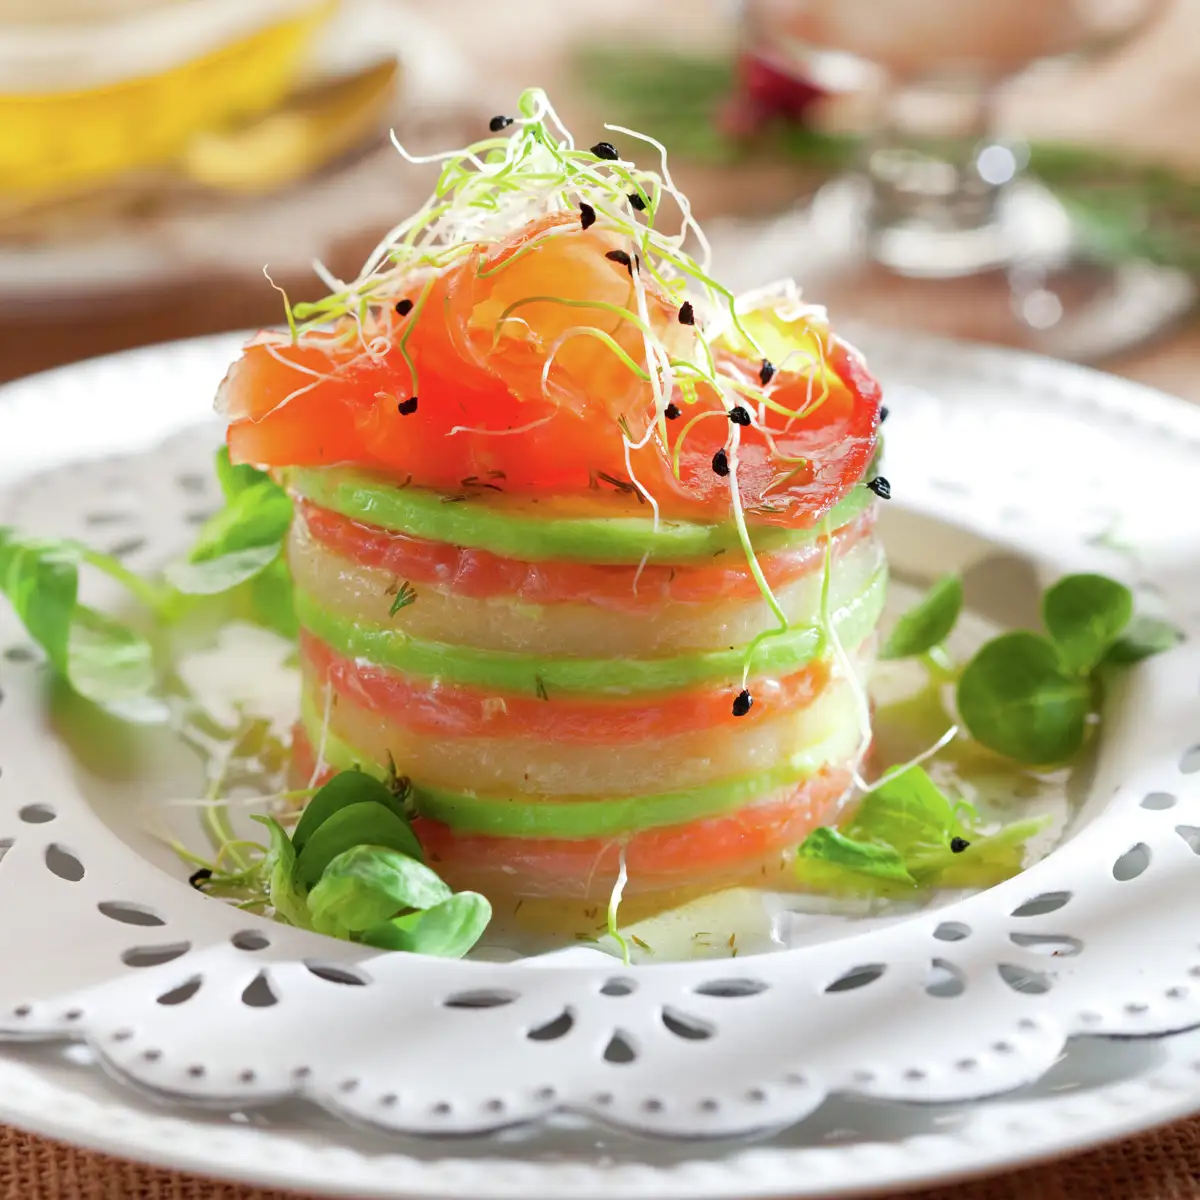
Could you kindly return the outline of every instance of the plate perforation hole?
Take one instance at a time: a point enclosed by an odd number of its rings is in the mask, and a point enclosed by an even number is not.
[[[305,962],[305,966],[309,972],[318,978],[333,983],[348,986],[366,986],[370,981],[368,976],[361,970],[341,964],[331,964],[316,962]]]
[[[1120,882],[1128,882],[1141,876],[1149,867],[1151,860],[1151,851],[1145,843],[1139,842],[1117,858],[1112,867],[1113,878]]]
[[[1037,954],[1053,957],[1073,957],[1079,955],[1085,946],[1081,939],[1065,934],[1028,934],[1015,932],[1010,934],[1010,939],[1013,944]]]
[[[147,907],[127,902],[104,901],[98,903],[97,907],[101,914],[110,919],[128,925],[143,927],[160,927],[166,924],[163,918]]]
[[[526,1037],[530,1040],[542,1042],[557,1040],[567,1035],[573,1027],[575,1020],[573,1012],[570,1008],[566,1008],[559,1015],[548,1021],[527,1031]]]
[[[1066,906],[1072,898],[1072,893],[1068,891],[1044,892],[1025,902],[1012,912],[1012,916],[1016,918],[1027,918],[1045,915],[1055,912]]]
[[[231,938],[231,944],[237,949],[248,952],[256,952],[269,947],[270,941],[267,935],[261,931],[252,929],[235,932]]]
[[[1184,774],[1193,774],[1200,770],[1200,744],[1195,744],[1188,748],[1181,757],[1179,764],[1179,771]]]
[[[1176,825],[1175,831],[1193,853],[1200,855],[1200,827],[1185,825]]]
[[[279,998],[273,989],[271,981],[266,971],[260,971],[242,992],[241,1001],[244,1005],[253,1008],[265,1008],[273,1006],[278,1003]]]
[[[627,1065],[637,1060],[637,1052],[636,1047],[630,1035],[621,1029],[614,1031],[602,1055],[604,1061],[614,1065]]]
[[[37,656],[31,647],[23,645],[14,645],[7,648],[4,652],[4,658],[9,662],[15,664],[27,664],[36,661]]]
[[[620,997],[632,994],[636,991],[636,982],[631,979],[620,977],[615,977],[606,981],[600,989],[601,994],[612,997]]]
[[[79,882],[84,878],[85,870],[82,862],[74,853],[57,843],[52,843],[46,847],[44,858],[45,864],[52,874],[68,882]]]
[[[655,1114],[663,1112],[665,1106],[662,1100],[657,1098],[649,1098],[643,1102],[642,1109],[649,1113]]]
[[[176,987],[158,996],[156,1001],[159,1005],[168,1006],[175,1006],[186,1002],[195,996],[202,987],[202,976],[197,975],[185,981]]]
[[[1046,974],[1034,971],[1020,965],[1008,963],[999,963],[996,969],[1004,983],[1014,991],[1023,994],[1038,995],[1048,993],[1052,987],[1052,981]]]
[[[880,963],[869,963],[855,966],[825,987],[824,991],[828,994],[833,994],[860,989],[873,983],[882,977],[886,970],[886,964]]]
[[[110,556],[119,560],[130,558],[146,547],[147,543],[145,538],[138,536],[131,536],[119,540],[113,543],[108,547],[107,552]]]
[[[661,1011],[661,1019],[664,1026],[670,1032],[681,1039],[695,1041],[707,1040],[713,1036],[716,1031],[712,1024],[669,1006],[664,1006]]]
[[[51,806],[39,803],[25,805],[20,809],[18,815],[20,820],[29,824],[43,824],[48,823],[56,819],[57,813]]]
[[[121,953],[121,960],[125,965],[135,968],[148,968],[165,964],[181,957],[191,950],[191,942],[178,942],[156,946],[132,946]]]
[[[1173,794],[1164,792],[1152,792],[1144,796],[1140,803],[1142,808],[1153,811],[1165,811],[1175,806],[1177,799]]]
[[[949,921],[938,924],[933,933],[933,937],[938,940],[946,942],[955,942],[963,940],[970,936],[971,930],[969,926],[964,923],[955,921]]]
[[[934,958],[931,963],[924,990],[929,996],[937,998],[952,998],[960,995],[966,990],[966,979],[962,970],[955,964],[943,958]]]
[[[487,1009],[505,1006],[512,1003],[518,999],[518,993],[493,989],[481,989],[472,991],[457,993],[446,998],[443,1002],[444,1007],[456,1009]]]
[[[756,995],[768,990],[769,985],[763,981],[747,978],[727,978],[707,981],[696,986],[695,992],[701,995],[720,998],[742,998]]]

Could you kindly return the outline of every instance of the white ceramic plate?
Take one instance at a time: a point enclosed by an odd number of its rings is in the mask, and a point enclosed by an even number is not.
[[[117,803],[97,803],[46,728],[35,667],[17,657],[0,660],[6,694],[0,720],[0,900],[14,916],[0,926],[0,1033],[29,1042],[0,1048],[0,1117],[28,1128],[149,1161],[254,1181],[360,1196],[753,1196],[845,1193],[941,1180],[1060,1154],[1200,1107],[1200,1035],[1157,1036],[1200,1024],[1196,941],[1185,903],[1200,882],[1198,655],[1188,645],[1135,673],[1107,713],[1105,739],[1060,848],[1020,878],[975,898],[883,926],[828,928],[805,949],[726,962],[636,967],[633,988],[614,988],[617,964],[568,958],[544,965],[450,964],[404,956],[380,957],[241,916],[188,890]],[[985,349],[863,335],[860,340],[889,393],[889,551],[901,572],[917,577],[965,563],[1000,571],[995,584],[1091,566],[1130,578],[1144,607],[1158,606],[1191,631],[1200,525],[1188,492],[1200,451],[1200,413],[1144,389],[1092,372]],[[66,369],[10,386],[0,409],[0,521],[92,539],[141,566],[181,546],[206,504],[204,466],[216,429],[193,433],[238,342],[225,338],[160,347]],[[266,1019],[243,995],[262,965],[284,994]],[[463,991],[511,1000],[468,1011],[443,1004]],[[575,1033],[529,1038],[569,1010]],[[331,987],[329,971],[365,975],[371,987]],[[203,983],[186,1003],[161,1001],[190,979]],[[607,1055],[617,1032],[637,1053],[628,1061]],[[699,1038],[671,1028],[663,1009],[681,1012]],[[18,644],[19,632],[0,618],[0,650]]]

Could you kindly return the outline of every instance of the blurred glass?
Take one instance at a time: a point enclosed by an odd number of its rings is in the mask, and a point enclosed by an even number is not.
[[[132,170],[170,163],[196,134],[269,109],[292,87],[299,61],[317,29],[336,6],[333,0],[0,0],[0,196],[11,205],[102,185]]]
[[[847,72],[847,60],[857,64],[863,78],[874,76],[879,100],[871,136],[857,177],[832,184],[812,208],[816,237],[855,240],[860,256],[850,274],[844,257],[841,283],[852,292],[879,282],[881,269],[893,279],[888,293],[909,324],[950,321],[948,330],[1076,358],[1098,357],[1150,335],[1191,303],[1194,289],[1180,273],[1137,263],[1112,268],[1090,256],[1065,211],[1047,190],[1023,175],[1025,149],[996,135],[993,119],[998,88],[1035,64],[1099,55],[1123,44],[1168,8],[1169,0],[744,0],[743,14],[746,45],[812,80]],[[930,301],[931,288],[902,287],[900,279],[946,282]],[[964,320],[967,308],[981,314],[977,329]]]

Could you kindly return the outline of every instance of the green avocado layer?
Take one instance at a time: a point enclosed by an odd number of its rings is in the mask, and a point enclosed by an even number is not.
[[[296,612],[300,625],[344,657],[498,694],[540,695],[551,701],[559,693],[618,695],[673,692],[704,684],[725,683],[741,678],[748,653],[745,645],[662,658],[579,658],[541,656],[480,649],[409,637],[399,630],[358,623],[326,610],[306,592],[296,591]],[[800,625],[760,641],[749,663],[750,675],[788,676],[825,651],[826,637],[821,625]],[[887,578],[886,568],[881,568],[857,597],[832,614],[832,622],[844,646],[858,646],[871,634],[883,610]]]
[[[675,792],[652,795],[557,802],[514,797],[454,793],[413,782],[413,798],[419,814],[441,822],[460,833],[501,837],[576,840],[618,837],[648,829],[674,826],[726,814],[803,782],[828,765],[845,763],[853,756],[859,741],[859,730],[852,725],[839,729],[824,740],[797,752],[769,770]],[[337,770],[361,769],[384,780],[387,768],[367,759],[328,730],[322,735],[322,718],[310,696],[305,696],[302,719],[312,746],[323,743],[325,763]]]
[[[660,521],[657,530],[650,518],[583,518],[545,517],[532,508],[491,502],[484,496],[471,496],[459,502],[427,489],[397,486],[394,481],[358,470],[339,468],[292,468],[287,474],[287,485],[311,502],[351,519],[422,538],[472,548],[523,561],[565,560],[616,565],[636,565],[642,562],[672,564],[702,561],[739,547],[738,531],[732,520],[716,524]],[[824,529],[824,521],[804,528],[761,526],[751,528],[751,541],[757,553],[775,551],[814,541]],[[857,483],[829,513],[830,529],[836,529],[860,516],[875,500],[872,491]]]

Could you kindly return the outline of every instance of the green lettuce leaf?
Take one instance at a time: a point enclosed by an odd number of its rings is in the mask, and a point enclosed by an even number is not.
[[[1026,841],[1046,824],[1044,818],[1017,822],[989,835],[982,834],[979,816],[966,802],[952,803],[918,765],[890,777],[866,795],[843,830],[821,828],[810,834],[797,853],[796,876],[810,888],[835,892],[898,895],[926,888],[968,888],[989,886],[1016,873],[1022,866]]]

